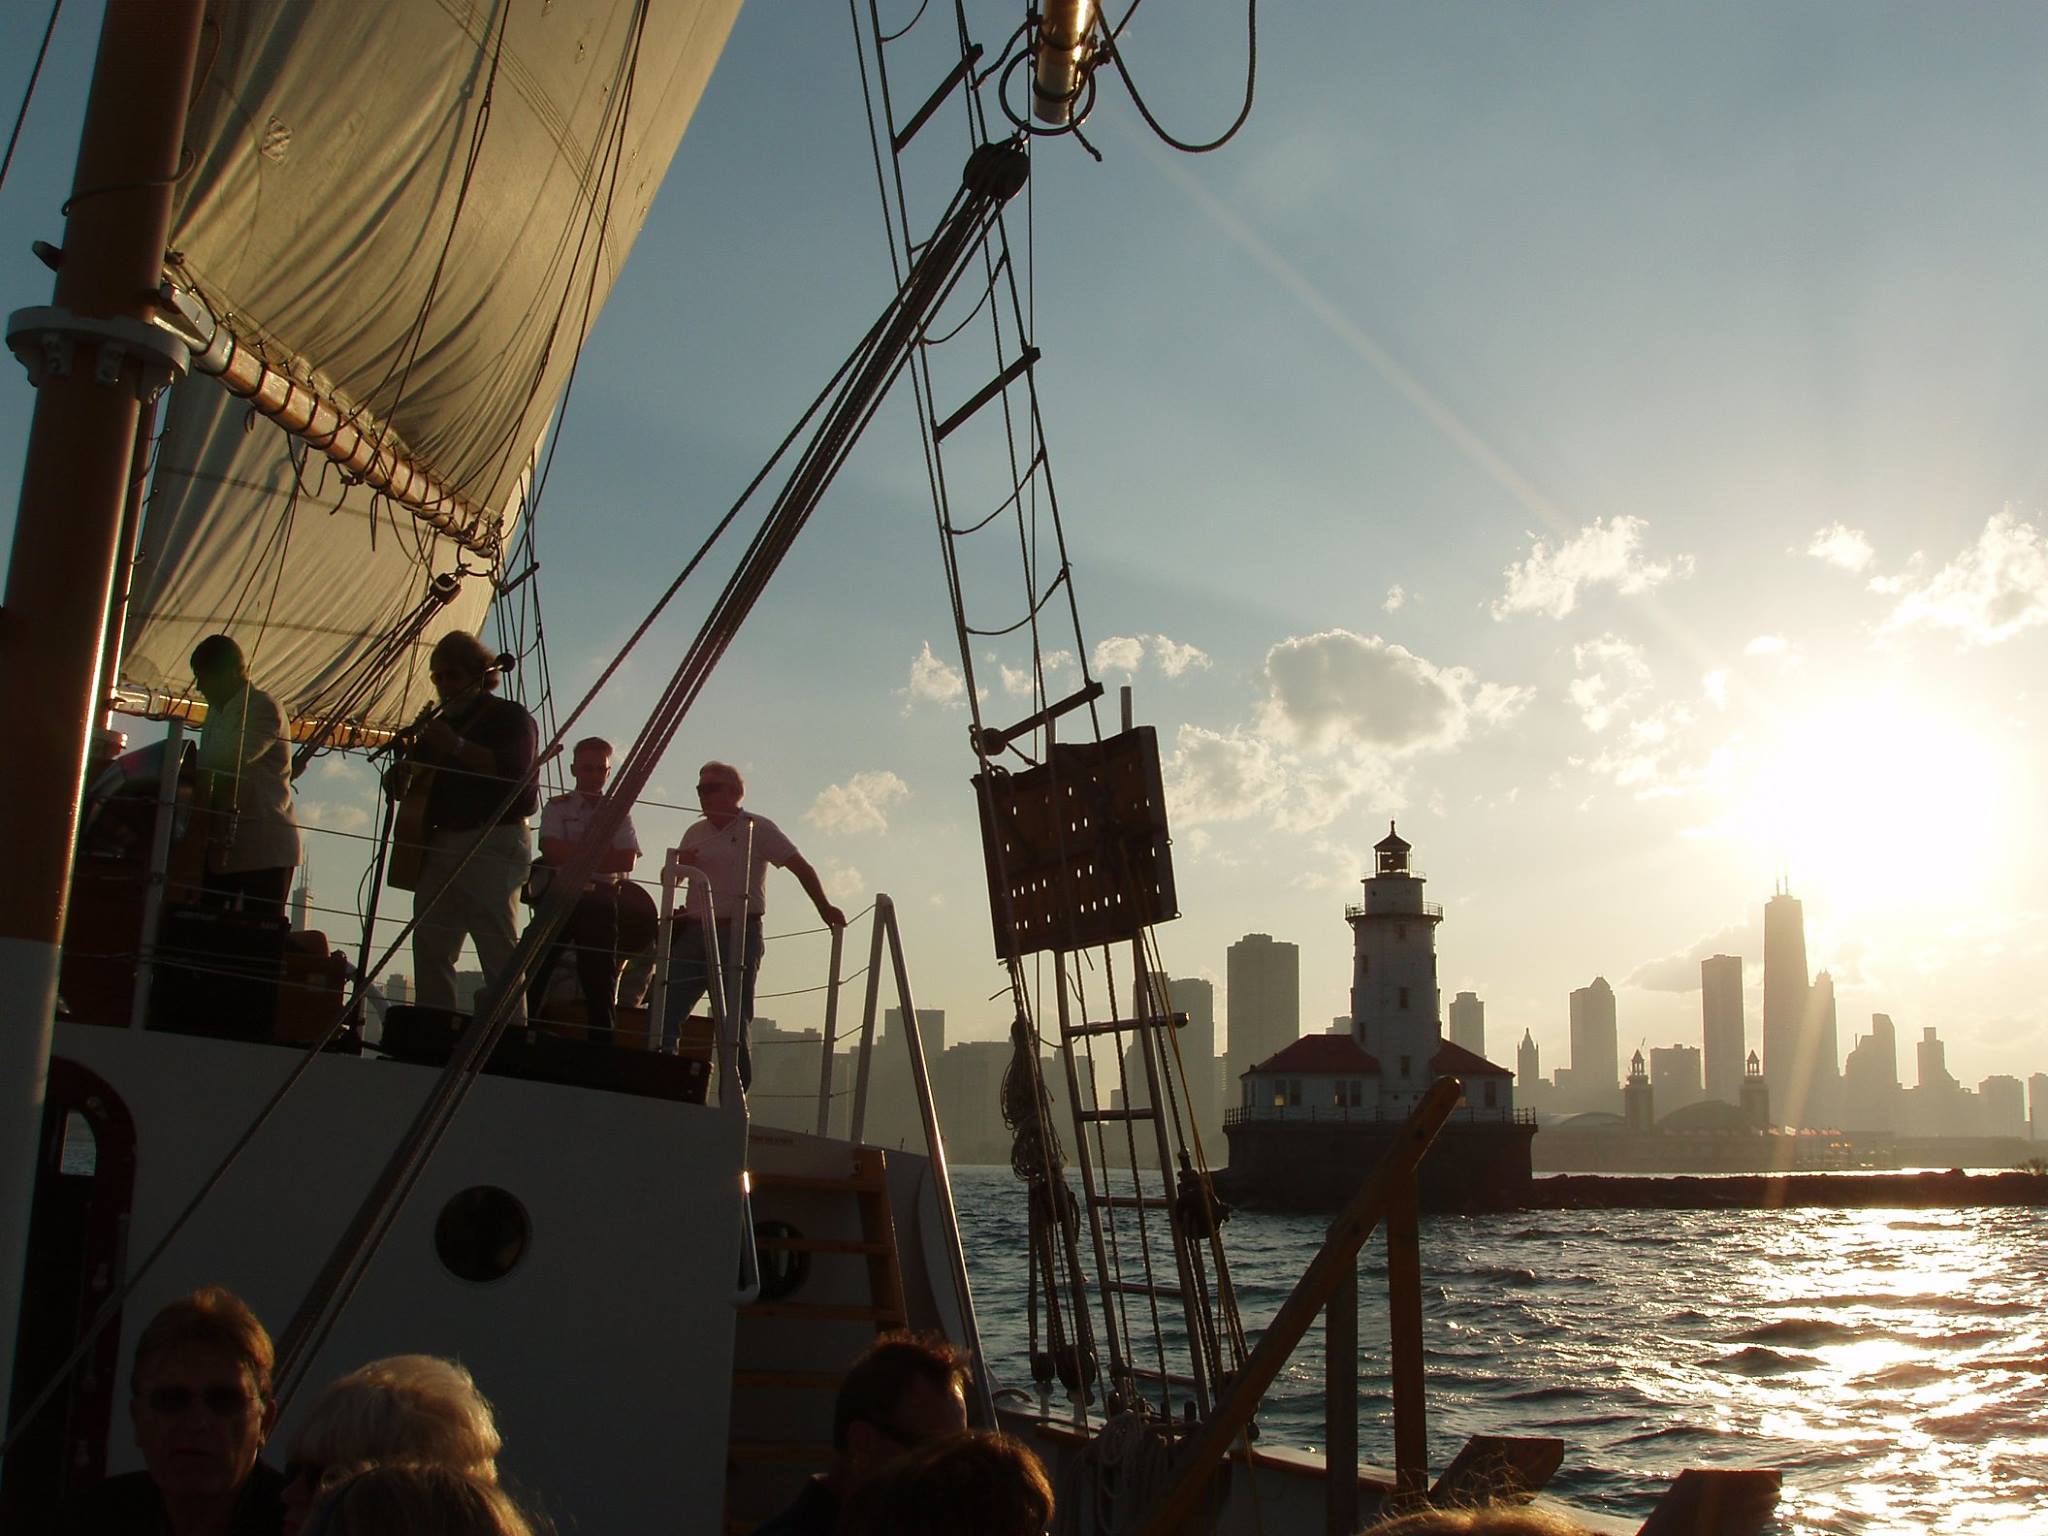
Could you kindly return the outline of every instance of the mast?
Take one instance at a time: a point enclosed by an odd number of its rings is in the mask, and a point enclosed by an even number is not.
[[[0,667],[10,686],[13,739],[0,758],[0,834],[11,854],[8,878],[0,882],[0,1277],[0,1393],[11,1383],[41,1114],[58,980],[59,954],[84,767],[101,694],[102,647],[141,404],[184,368],[185,348],[153,324],[202,18],[203,0],[108,0],[83,131],[52,306],[12,314],[6,331],[37,389],[0,626]]]

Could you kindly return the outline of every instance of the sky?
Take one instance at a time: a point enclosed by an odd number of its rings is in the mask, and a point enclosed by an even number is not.
[[[1224,982],[1227,945],[1257,931],[1300,945],[1305,1029],[1348,1011],[1348,902],[1392,820],[1442,903],[1441,984],[1485,999],[1488,1055],[1507,1063],[1526,1028],[1549,1070],[1566,1064],[1568,992],[1602,974],[1616,987],[1622,1049],[1700,1040],[1698,959],[1743,954],[1758,1043],[1762,905],[1781,881],[1804,900],[1811,962],[1835,977],[1843,1051],[1881,1010],[1912,1040],[1937,1027],[1957,1078],[2048,1071],[2048,875],[2039,856],[2048,623],[2048,288],[2044,290],[2047,12],[2037,5],[1812,4],[1289,4],[1261,12],[1255,107],[1230,145],[1197,157],[1161,145],[1110,78],[1086,129],[1103,162],[1065,138],[1037,144],[1027,208],[1040,394],[1088,654],[1160,734],[1182,916],[1158,935],[1169,970]],[[582,365],[537,537],[558,698],[580,694],[882,305],[893,285],[845,14],[756,2],[740,21]],[[910,399],[899,391],[863,441],[666,761],[651,798],[680,806],[703,757],[731,758],[850,912],[887,890],[898,904],[918,1006],[945,1008],[950,1039],[996,1038],[1005,1028],[969,774],[965,700]],[[96,8],[69,5],[0,202],[7,307],[48,302],[28,239],[56,238]],[[1140,10],[1123,53],[1156,118],[1183,140],[1214,137],[1238,111],[1247,53],[1242,6],[1210,1]],[[664,624],[590,712],[596,730],[629,739],[688,628]],[[368,774],[336,762],[300,783],[304,820],[340,833],[369,826]],[[0,103],[17,104],[46,11],[23,4],[0,13]],[[312,836],[315,901],[354,909],[361,841]],[[822,981],[823,941],[808,934],[774,950],[762,991],[793,993]],[[17,482],[31,392],[17,369],[0,381],[0,478]],[[991,723],[1023,715],[993,649],[975,653]],[[770,934],[810,926],[793,879],[770,886]],[[1023,7],[968,6],[992,54]],[[760,1004],[787,1025],[817,1021],[815,991]],[[679,835],[686,811],[645,808],[642,844]]]

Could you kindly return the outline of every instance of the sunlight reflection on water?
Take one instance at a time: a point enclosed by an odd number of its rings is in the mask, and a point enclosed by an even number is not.
[[[2025,1210],[1793,1212],[1552,1212],[1426,1219],[1423,1234],[1431,1466],[1439,1471],[1471,1432],[1557,1433],[1568,1449],[1553,1491],[1579,1505],[1638,1519],[1683,1466],[1779,1466],[1786,1476],[1778,1530],[1896,1536],[1941,1531],[2040,1536],[2048,1530],[2048,1332],[2040,1307],[2048,1292],[2048,1212]],[[983,1326],[1002,1380],[1026,1385],[1021,1195],[1006,1169],[960,1169],[962,1218]],[[1306,1217],[1240,1212],[1225,1232],[1248,1330],[1268,1321],[1320,1241],[1324,1222]],[[1368,1461],[1391,1461],[1381,1250],[1369,1244],[1364,1257],[1361,1452]],[[1321,1336],[1315,1331],[1274,1387],[1261,1420],[1269,1443],[1320,1445]]]

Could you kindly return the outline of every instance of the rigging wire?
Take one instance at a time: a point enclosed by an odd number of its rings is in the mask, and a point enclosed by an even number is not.
[[[6,175],[12,161],[62,7],[63,0],[53,0],[49,16],[43,33],[16,118],[9,137],[4,156],[0,158],[0,187],[4,187]]]
[[[1205,143],[1194,143],[1181,140],[1166,130],[1147,105],[1132,78],[1121,49],[1114,44],[1142,0],[1133,0],[1133,4],[1113,33],[1105,32],[1105,43],[1102,49],[1112,63],[1140,116],[1157,137],[1168,146],[1184,153],[1199,154],[1214,152],[1231,142],[1245,124],[1253,108],[1257,70],[1257,0],[1247,0],[1247,70],[1243,103],[1235,119],[1221,135]]]

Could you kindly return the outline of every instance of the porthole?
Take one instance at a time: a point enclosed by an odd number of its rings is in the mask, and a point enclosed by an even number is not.
[[[755,1223],[755,1235],[760,1277],[760,1301],[774,1301],[786,1298],[801,1288],[809,1276],[811,1259],[810,1251],[794,1246],[804,1238],[799,1229],[785,1220],[766,1219]]]
[[[459,1192],[445,1204],[437,1220],[434,1235],[436,1251],[445,1268],[456,1277],[476,1284],[500,1280],[520,1264],[531,1237],[531,1222],[523,1203],[500,1186],[478,1185]]]

